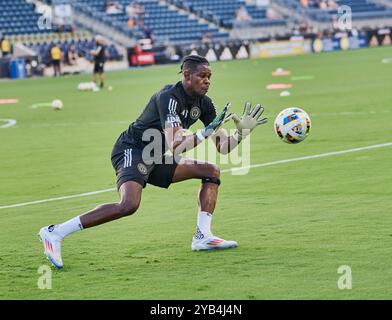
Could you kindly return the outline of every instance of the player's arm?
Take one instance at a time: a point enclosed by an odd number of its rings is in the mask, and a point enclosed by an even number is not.
[[[165,138],[170,150],[175,154],[179,154],[191,150],[199,144],[205,139],[212,135],[223,123],[230,105],[228,104],[219,115],[214,118],[205,128],[198,130],[195,134],[186,136],[182,127],[181,121],[177,113],[178,101],[173,97],[164,98],[164,97],[159,99],[158,108],[160,115],[162,125],[164,129]]]
[[[170,150],[174,154],[179,154],[195,147],[198,143],[197,139],[193,136],[185,136],[180,117],[178,116],[179,104],[180,103],[176,97],[169,95],[163,94],[157,98],[157,106],[160,119],[161,123],[164,133],[166,142]]]
[[[217,132],[214,136],[213,139],[216,145],[217,150],[222,154],[226,154],[234,150],[245,137],[250,134],[252,130],[261,124],[265,124],[267,122],[267,118],[260,118],[264,111],[264,108],[258,103],[252,110],[251,105],[248,101],[244,107],[244,112],[240,119],[240,117],[234,113],[227,116],[225,120],[226,122],[231,118],[233,119],[237,129],[232,136],[228,136],[225,130],[221,128]]]
[[[102,50],[102,46],[98,46],[95,50],[92,50],[90,51],[91,55],[96,56],[98,56],[101,50]]]
[[[195,134],[184,136],[184,131],[181,126],[173,128],[165,128],[165,137],[169,147],[171,151],[175,154],[179,154],[188,151],[192,149],[202,142],[203,140],[216,133],[216,132],[224,122],[229,108],[230,108],[230,104],[227,104],[220,114],[213,119],[205,128],[198,130]]]
[[[203,140],[199,140],[195,134],[189,135],[184,135],[184,130],[180,125],[179,127],[169,128],[164,128],[165,138],[167,143],[170,150],[173,154],[180,154],[184,152],[188,151],[196,147]]]
[[[217,151],[222,154],[228,154],[238,146],[241,140],[237,139],[234,135],[229,136],[226,130],[222,128],[221,128],[213,135],[212,139],[216,146]]]
[[[211,137],[216,146],[218,152],[223,153],[221,154],[226,154],[233,150],[239,143],[238,139],[236,139],[232,136],[228,136],[227,131],[222,128],[218,128]],[[208,97],[206,108],[207,111],[200,120],[205,124],[208,123],[216,117],[216,109],[214,104]],[[232,114],[225,114],[223,121],[223,124],[232,118]],[[231,104],[226,104],[229,105]]]

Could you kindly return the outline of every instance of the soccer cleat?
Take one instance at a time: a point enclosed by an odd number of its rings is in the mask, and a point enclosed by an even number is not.
[[[200,239],[193,238],[192,245],[192,251],[214,250],[219,249],[226,249],[233,248],[237,247],[237,242],[235,241],[230,241],[219,238],[215,236],[211,235],[210,237],[204,238],[204,237]]]
[[[63,266],[61,255],[61,242],[63,238],[56,232],[54,224],[46,227],[41,228],[38,234],[39,237],[44,246],[44,253],[51,262],[56,268],[61,269]]]

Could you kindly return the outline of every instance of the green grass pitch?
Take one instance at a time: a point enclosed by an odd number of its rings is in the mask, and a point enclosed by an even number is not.
[[[65,221],[100,204],[117,201],[119,195],[114,191],[94,195],[11,208],[0,208],[0,299],[392,299],[392,260],[390,252],[392,245],[392,189],[391,174],[392,145],[380,148],[254,168],[246,175],[222,174],[222,183],[212,225],[215,235],[238,241],[239,247],[233,250],[195,253],[190,250],[191,240],[195,227],[197,208],[196,196],[200,181],[190,181],[172,185],[168,191],[149,186],[144,190],[141,207],[135,215],[74,234],[62,243],[64,270],[52,270],[52,290],[41,290],[37,285],[40,265],[49,265],[36,235],[41,226]],[[209,95],[221,109],[230,100],[233,111],[241,113],[244,101],[260,102],[265,106],[269,124],[256,128],[251,138],[251,165],[392,142],[392,65],[381,61],[392,56],[390,47],[283,58],[212,63],[212,84]],[[0,82],[0,99],[19,98],[19,104],[0,106],[0,119],[17,119],[17,125],[0,130],[0,207],[21,203],[114,188],[115,179],[110,160],[111,148],[118,136],[139,114],[153,92],[179,79],[178,66],[164,66],[106,74],[106,87],[113,86],[113,91],[81,92],[77,90],[78,83],[90,80],[90,75]],[[289,106],[300,106],[308,112],[312,120],[311,135],[302,143],[292,146],[280,142],[273,130],[273,121],[278,112]],[[279,91],[265,89],[267,83],[291,82],[290,77],[272,77],[271,72],[280,67],[289,70],[297,77],[310,76],[314,78],[295,82],[290,97],[279,97]],[[338,267],[348,264],[352,273],[352,289],[338,289]],[[29,108],[33,104],[63,99],[64,109],[56,112],[50,108]],[[233,167],[227,163],[222,169]]]

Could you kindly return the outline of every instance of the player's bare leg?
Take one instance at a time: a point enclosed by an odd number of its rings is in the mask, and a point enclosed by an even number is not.
[[[104,86],[104,74],[102,73],[99,74],[100,84],[100,88],[103,88]]]
[[[201,179],[206,177],[210,177],[218,179],[220,178],[220,169],[216,165],[196,160],[188,159],[181,159],[181,160],[177,167],[173,177],[173,183],[179,182],[190,179]],[[203,183],[200,188],[199,193],[198,202],[200,210],[208,212],[213,215],[217,199],[219,185],[215,183]]]
[[[190,179],[202,179],[202,184],[198,196],[199,211],[196,232],[193,239],[192,246],[192,250],[197,251],[201,250],[222,249],[237,247],[236,241],[227,241],[219,238],[212,235],[211,228],[211,221],[217,200],[219,184],[220,184],[220,170],[216,165],[200,161],[188,159],[181,159],[181,160],[177,167],[172,180],[174,183]]]
[[[119,191],[120,195],[120,202],[118,203],[103,204],[88,212],[80,216],[80,221],[84,229],[92,227],[114,220],[130,215],[136,212],[140,204],[142,191],[143,187],[138,183],[133,181],[129,181],[122,184]]]
[[[103,204],[88,212],[80,216],[75,217],[59,225],[52,225],[42,228],[39,232],[39,237],[44,246],[45,254],[55,267],[61,269],[63,265],[61,254],[61,243],[64,237],[72,233],[83,229],[92,227],[114,220],[130,215],[136,212],[139,206],[143,187],[138,182],[129,181],[122,184],[119,191],[120,193],[120,202],[118,203]]]

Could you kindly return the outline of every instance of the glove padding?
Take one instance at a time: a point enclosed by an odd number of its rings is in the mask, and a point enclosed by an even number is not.
[[[216,116],[216,118],[209,124],[203,129],[202,128],[201,133],[205,138],[208,137],[214,133],[221,127],[223,123],[227,122],[230,118],[228,118],[232,116],[227,114],[230,107],[231,107],[231,103],[227,103],[220,114]]]
[[[267,123],[268,119],[264,118],[259,119],[264,112],[264,108],[260,104],[256,104],[252,111],[251,108],[251,103],[246,101],[243,114],[241,118],[235,113],[231,114],[226,117],[226,121],[232,118],[237,128],[237,129],[234,135],[239,142],[241,140],[251,133],[251,131],[259,125]]]

